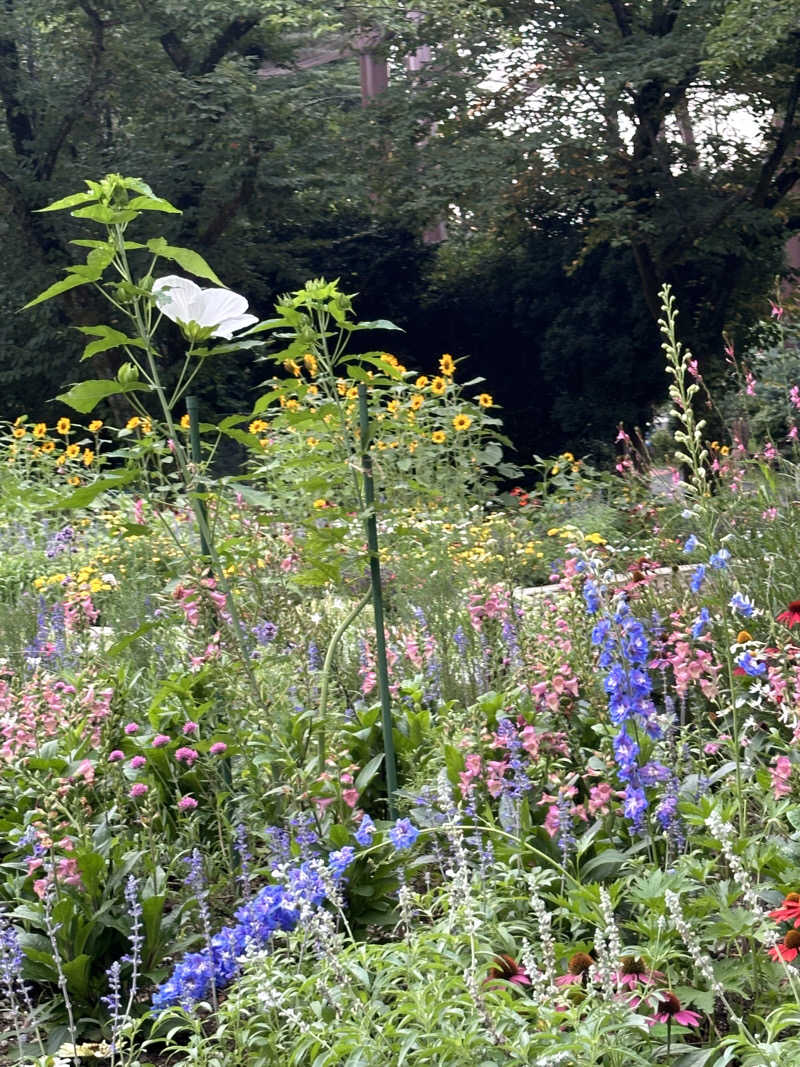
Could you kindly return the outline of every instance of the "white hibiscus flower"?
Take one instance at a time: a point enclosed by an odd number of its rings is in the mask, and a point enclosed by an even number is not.
[[[210,336],[231,339],[234,333],[257,322],[257,316],[245,313],[248,307],[248,301],[239,294],[223,288],[213,288],[203,289],[191,280],[179,276],[171,275],[154,280],[152,288],[159,311],[169,319],[179,325],[187,336],[191,337],[193,325],[202,329],[211,329]]]

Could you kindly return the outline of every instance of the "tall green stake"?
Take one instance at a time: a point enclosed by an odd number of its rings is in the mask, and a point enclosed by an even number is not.
[[[376,666],[382,713],[382,726],[385,760],[385,772],[389,816],[393,821],[397,816],[394,797],[397,790],[397,776],[386,650],[382,588],[378,546],[377,527],[374,506],[375,495],[371,456],[369,450],[369,421],[366,386],[359,382],[358,389],[361,459],[364,483],[364,496],[367,511],[365,525],[370,564],[371,589],[376,633]]]
[[[190,444],[192,461],[198,473],[202,462],[199,427],[199,404],[197,396],[191,395],[186,397],[186,407],[189,418]],[[208,559],[211,555],[210,548],[206,536],[206,531],[208,523],[205,501],[197,499],[197,507],[202,516],[202,521],[199,525],[200,531],[201,553]]]

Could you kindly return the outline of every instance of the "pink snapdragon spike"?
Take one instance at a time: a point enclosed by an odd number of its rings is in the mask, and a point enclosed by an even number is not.
[[[697,1026],[702,1017],[696,1012],[682,1008],[680,1001],[675,994],[669,991],[660,991],[660,1010],[653,1014],[647,1021],[650,1026],[658,1022],[663,1023],[673,1022],[686,1026]]]
[[[158,310],[166,317],[191,334],[191,325],[206,329],[212,328],[211,336],[231,339],[235,332],[258,322],[257,316],[247,313],[248,302],[243,296],[223,288],[203,289],[191,280],[173,275],[154,280],[152,288]]]

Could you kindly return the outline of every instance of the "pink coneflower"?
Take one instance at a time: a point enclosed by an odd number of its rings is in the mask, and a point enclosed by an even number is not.
[[[770,948],[769,953],[772,959],[776,961],[781,960],[785,962],[790,962],[796,958],[800,949],[800,930],[795,929],[791,929],[785,935],[782,942]]]
[[[188,747],[181,747],[175,751],[175,758],[180,762],[185,762],[190,768],[198,758],[199,755],[197,751]]]
[[[557,987],[561,987],[573,984],[582,984],[588,973],[595,963],[594,959],[587,953],[583,952],[577,952],[569,959],[567,973],[557,978],[555,983]]]
[[[158,734],[153,738],[152,745],[154,748],[158,748],[163,747],[170,743],[171,739],[168,735]]]
[[[149,788],[147,784],[142,782],[134,782],[129,791],[129,796],[134,799],[140,798],[146,795]]]
[[[784,899],[783,903],[776,909],[769,912],[769,916],[775,920],[793,923],[796,927],[800,927],[800,894],[791,891]]]
[[[210,747],[209,751],[211,755],[220,755],[224,754],[227,750],[227,743],[220,741],[218,741],[213,743]]]
[[[680,1001],[671,991],[663,991],[659,994],[661,1001],[659,1011],[653,1014],[647,1021],[650,1026],[658,1022],[669,1024],[673,1022],[686,1026],[697,1026],[702,1018],[698,1013],[682,1008]]]
[[[181,797],[178,801],[177,808],[178,806],[179,811],[184,812],[193,810],[197,808],[198,804],[197,800],[188,794]]]
[[[501,953],[494,960],[494,964],[488,971],[487,982],[500,979],[521,986],[531,985],[531,980],[522,966],[509,955]]]
[[[800,622],[800,600],[794,600],[788,604],[787,609],[776,616],[776,621],[784,623],[790,629]]]
[[[640,981],[644,984],[651,984],[658,980],[662,980],[664,976],[662,972],[649,970],[641,959],[631,956],[622,957],[620,970],[616,973],[615,978],[619,986],[634,990]]]

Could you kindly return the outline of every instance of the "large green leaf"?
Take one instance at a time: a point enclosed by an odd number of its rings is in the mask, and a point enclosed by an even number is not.
[[[95,279],[91,279],[72,272],[69,276],[55,283],[49,287],[32,300],[25,304],[22,310],[26,310],[53,297],[65,292],[73,288],[86,284]]]
[[[89,336],[93,336],[97,338],[86,346],[81,357],[81,361],[91,358],[95,354],[117,347],[125,345],[140,348],[144,348],[144,343],[141,339],[129,337],[120,331],[104,325],[77,327],[79,331]]]
[[[181,213],[179,209],[175,207],[168,201],[159,197],[142,195],[131,199],[126,206],[130,210],[144,210],[159,211],[169,213]]]
[[[97,193],[86,191],[70,195],[53,202],[45,207],[37,210],[37,213],[41,213],[65,209],[79,205],[93,202],[98,199]]]
[[[136,476],[136,472],[132,470],[126,470],[116,476],[100,479],[89,485],[80,487],[63,499],[48,506],[53,510],[68,510],[85,507],[103,492],[124,486],[133,480]]]
[[[192,250],[180,247],[168,245],[164,237],[151,238],[147,243],[147,247],[152,253],[175,262],[184,269],[198,277],[209,279],[218,285],[224,287],[222,282],[201,255]]]
[[[92,411],[100,401],[110,396],[130,392],[135,390],[144,391],[150,391],[150,385],[138,381],[123,383],[109,379],[79,381],[65,393],[59,395],[57,399],[82,414],[86,414]],[[112,344],[105,347],[113,347]]]

